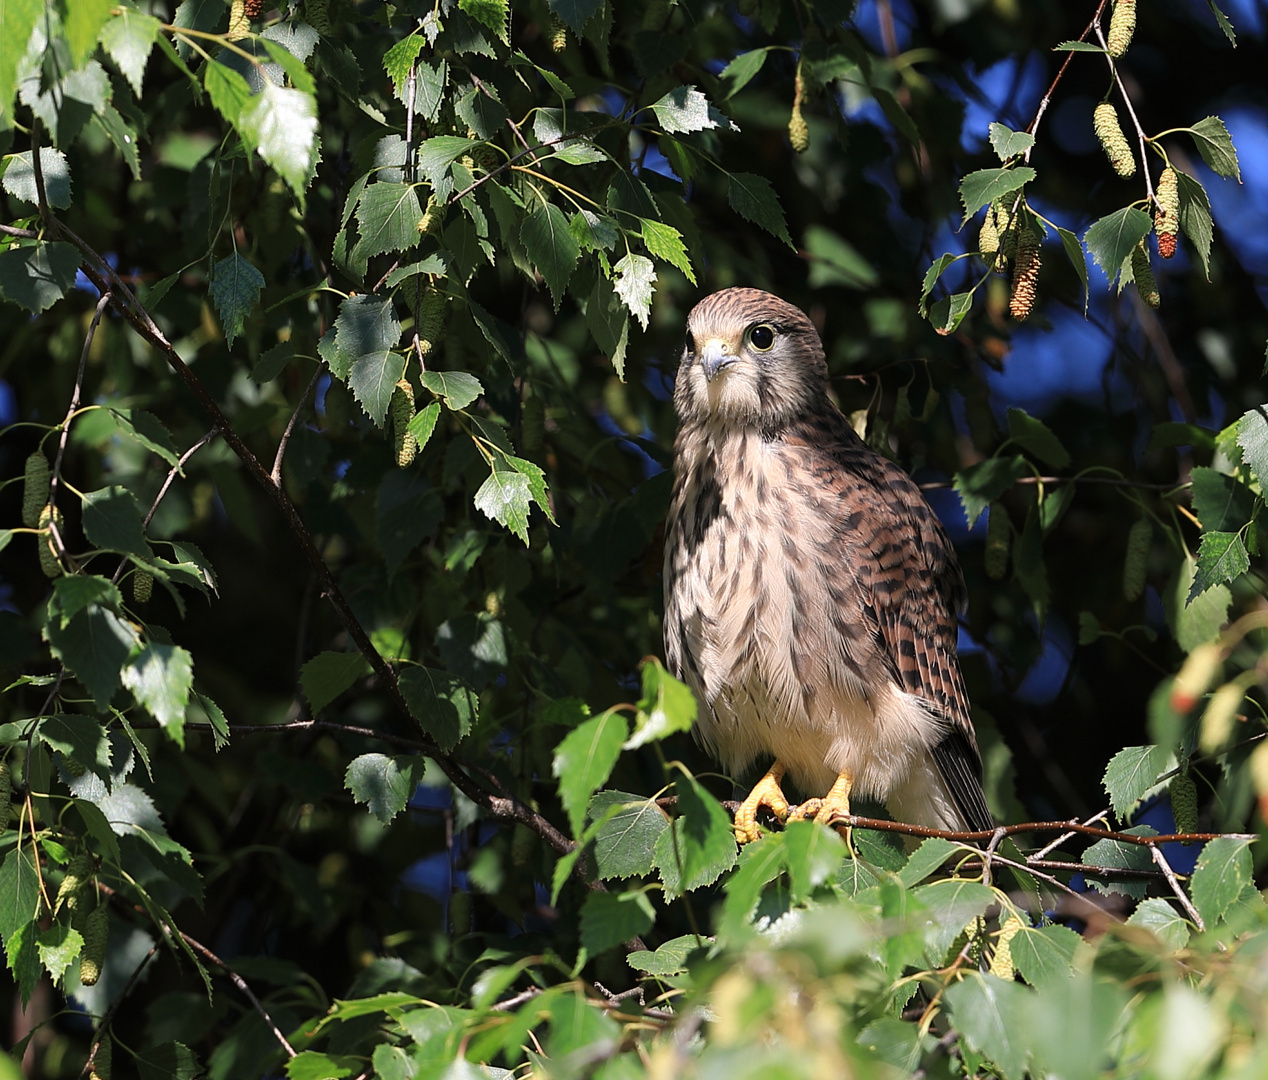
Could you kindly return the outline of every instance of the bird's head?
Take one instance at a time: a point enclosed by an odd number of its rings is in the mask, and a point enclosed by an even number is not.
[[[688,317],[687,336],[675,391],[675,406],[682,420],[732,427],[751,425],[776,430],[826,399],[827,371],[824,352],[817,330],[802,311],[768,292],[749,288],[733,288],[714,293],[697,304]]]

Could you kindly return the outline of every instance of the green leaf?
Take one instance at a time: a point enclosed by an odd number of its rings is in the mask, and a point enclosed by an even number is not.
[[[1007,413],[1010,439],[1039,460],[1057,469],[1066,468],[1070,463],[1070,456],[1054,433],[1042,421],[1030,416],[1021,408],[1008,408]]]
[[[1022,531],[1016,537],[1012,553],[1014,576],[1032,601],[1037,618],[1042,623],[1050,597],[1050,591],[1042,548],[1043,538],[1042,511],[1032,506],[1028,512]]]
[[[580,247],[570,228],[569,220],[560,209],[552,203],[538,202],[523,221],[520,236],[528,255],[547,284],[557,312],[561,304],[565,289],[579,258]]]
[[[1053,47],[1053,51],[1087,52],[1096,53],[1104,53],[1105,49],[1098,45],[1092,43],[1080,41],[1065,41]]]
[[[1088,307],[1090,290],[1086,260],[1084,250],[1075,233],[1058,226],[1057,231],[1065,253],[1080,280],[1084,290],[1084,312],[1086,317]]]
[[[558,790],[574,836],[581,835],[589,799],[606,781],[619,756],[628,731],[627,722],[617,713],[609,711],[585,721],[566,736],[555,749],[551,772],[559,782]]]
[[[906,864],[898,873],[899,880],[909,888],[917,885],[943,866],[951,855],[961,849],[953,842],[943,838],[931,837],[922,841],[919,847],[911,853]]]
[[[182,1042],[169,1041],[141,1051],[135,1059],[140,1080],[191,1080],[204,1075],[196,1054]]]
[[[831,881],[847,852],[845,842],[835,830],[813,821],[789,822],[784,832],[785,859],[789,877],[791,900],[799,904],[811,902],[815,890]]]
[[[475,376],[463,371],[441,371],[427,370],[422,373],[421,379],[423,386],[444,399],[447,407],[452,410],[458,411],[466,408],[485,392],[483,385]]]
[[[650,254],[666,261],[682,272],[692,285],[697,284],[697,279],[680,232],[674,227],[644,218],[641,222],[642,238]]]
[[[1026,165],[1010,168],[992,168],[979,170],[967,175],[960,183],[959,192],[965,210],[963,220],[967,222],[982,207],[1021,188],[1036,178],[1036,171]]]
[[[1000,122],[992,122],[988,127],[989,141],[1002,163],[1014,157],[1023,154],[1036,144],[1034,136],[1028,133],[1013,131]]]
[[[427,46],[427,40],[422,34],[415,32],[398,41],[384,53],[382,62],[384,71],[392,81],[394,94],[400,102],[405,103],[405,95],[409,76],[419,55]]]
[[[1210,280],[1209,260],[1214,228],[1209,200],[1203,185],[1196,179],[1177,169],[1178,191],[1180,200],[1179,221],[1180,228],[1192,243],[1206,278]]]
[[[527,546],[529,542],[527,527],[532,492],[529,477],[509,465],[503,456],[494,457],[490,474],[475,494],[474,504],[477,509],[509,530]]]
[[[973,297],[971,291],[942,297],[929,308],[929,320],[935,331],[944,336],[955,332],[972,307]]]
[[[417,245],[419,238],[417,227],[422,211],[416,189],[413,185],[402,183],[387,183],[379,181],[366,188],[357,206],[356,214],[360,236],[353,257],[363,259],[386,252],[407,250]]]
[[[1218,6],[1214,0],[1207,0],[1208,5],[1216,19],[1217,23],[1232,46],[1236,48],[1236,35],[1232,24],[1224,12]]]
[[[152,554],[144,535],[142,515],[131,492],[117,485],[84,494],[83,500],[83,529],[90,542],[100,548],[146,557]]]
[[[746,844],[740,851],[737,871],[725,884],[726,895],[719,924],[720,933],[728,940],[738,940],[747,928],[761,897],[764,887],[781,873],[785,866],[785,838],[782,832],[766,836],[756,843]]]
[[[122,598],[117,587],[108,579],[96,575],[77,574],[58,578],[53,584],[53,601],[50,605],[50,614],[55,608],[60,616],[60,624],[63,628],[77,613],[93,603],[98,603],[108,607],[117,607],[122,604]]]
[[[121,675],[123,684],[179,745],[183,745],[183,729],[192,681],[193,665],[190,653],[178,646],[149,642],[141,650],[122,670]]]
[[[72,182],[67,156],[60,150],[47,146],[40,149],[40,161],[46,196],[50,206],[61,210],[71,206]],[[35,205],[38,203],[38,193],[31,151],[25,151],[12,155],[3,174],[3,189],[19,200]]]
[[[1206,118],[1186,130],[1192,135],[1199,152],[1209,167],[1221,177],[1236,179],[1240,184],[1241,180],[1237,154],[1229,133],[1223,121],[1215,115]]]
[[[794,246],[787,229],[784,214],[773,186],[768,179],[760,175],[745,173],[729,173],[728,201],[731,208],[748,221],[757,224],[790,247]]]
[[[236,251],[216,263],[212,271],[209,290],[220,314],[228,347],[232,348],[235,340],[242,330],[244,321],[256,304],[265,285],[265,280],[261,272],[246,258]]]
[[[628,345],[630,322],[626,308],[606,278],[596,274],[595,286],[587,300],[585,311],[586,324],[601,351],[608,356],[619,379],[624,379],[624,364]]]
[[[1190,924],[1180,915],[1169,901],[1159,897],[1143,900],[1127,920],[1128,925],[1139,926],[1150,931],[1159,941],[1172,950],[1182,949],[1188,944],[1190,937]]]
[[[613,219],[605,215],[600,215],[584,209],[577,212],[570,221],[570,230],[577,241],[582,251],[610,251],[614,248],[618,238],[618,233]]]
[[[920,301],[920,312],[923,316],[927,313],[926,300],[932,291],[936,283],[948,267],[959,261],[959,257],[951,253],[945,253],[935,260],[926,271],[923,280]]]
[[[77,0],[67,6],[64,25],[65,40],[69,48],[69,61],[72,70],[80,68],[92,55],[103,26],[110,17],[113,0]]]
[[[509,44],[508,29],[510,15],[508,0],[459,0],[459,8],[491,31],[505,44]]]
[[[108,20],[101,29],[100,42],[131,86],[136,96],[140,99],[142,92],[144,71],[161,25],[160,20],[150,15],[126,7],[118,10],[117,14]]]
[[[682,85],[671,90],[650,106],[663,130],[671,134],[682,134],[715,128],[719,125],[705,95],[694,86]]]
[[[694,724],[697,713],[697,701],[689,688],[666,671],[660,661],[650,657],[641,664],[642,696],[638,704],[634,732],[623,747],[628,750],[636,749],[652,741],[657,741],[677,732],[688,732]]]
[[[108,782],[111,778],[111,747],[107,733],[98,719],[91,716],[68,714],[59,714],[45,718],[40,722],[38,736],[42,742]]]
[[[1065,926],[1053,925],[1036,928],[1024,927],[1011,939],[1012,960],[1017,970],[1029,984],[1038,988],[1072,976],[1075,952],[1083,939],[1078,934]]]
[[[18,988],[24,1010],[33,994],[43,970],[37,949],[37,924],[32,917],[17,931],[4,939],[7,962]],[[14,1068],[14,1080],[20,1080],[21,1074]]]
[[[350,297],[342,301],[336,322],[333,355],[326,356],[336,375],[342,371],[355,397],[376,426],[383,426],[392,393],[404,370],[405,358],[390,351],[400,339],[400,326],[390,299],[364,294]]]
[[[718,77],[725,87],[725,95],[728,99],[745,87],[762,69],[771,50],[771,47],[763,47],[739,54],[727,64]]]
[[[947,879],[920,886],[913,890],[911,895],[929,910],[930,918],[924,921],[924,933],[926,954],[931,963],[940,965],[945,959],[948,951],[958,935],[971,921],[984,912],[996,900],[993,890],[980,882],[961,879]]]
[[[811,288],[836,285],[858,290],[872,289],[879,281],[879,276],[868,260],[837,233],[821,225],[811,225],[805,231],[804,246],[810,258],[807,282]]]
[[[617,894],[606,892],[592,892],[583,903],[580,916],[580,937],[582,945],[592,957],[646,932],[652,927],[656,913],[642,890]]]
[[[213,105],[230,124],[237,128],[246,105],[251,98],[251,89],[243,75],[218,59],[213,59],[204,65],[203,72],[204,85]]]
[[[444,751],[452,750],[460,740],[470,733],[478,717],[479,697],[464,679],[452,673],[428,667],[410,666],[403,669],[399,676],[400,687],[411,714]]]
[[[6,43],[4,48],[0,48],[0,123],[6,128],[12,127],[14,99],[18,83],[19,69],[22,65],[27,46],[37,22],[46,11],[46,0],[6,0],[0,7],[0,42]]]
[[[1253,879],[1252,862],[1248,840],[1229,837],[1222,837],[1205,844],[1192,877],[1190,889],[1194,905],[1209,928],[1215,926],[1225,915]]]
[[[550,11],[561,19],[578,37],[582,36],[586,25],[603,7],[603,0],[547,0]]]
[[[652,296],[656,279],[653,263],[644,256],[629,253],[613,266],[614,275],[612,286],[616,294],[639,322],[643,329],[647,329]]]
[[[14,246],[0,253],[0,296],[19,305],[33,314],[38,314],[51,306],[72,290],[79,263],[78,251],[69,244],[60,241],[26,246]]]
[[[1121,821],[1128,821],[1136,807],[1158,785],[1160,776],[1176,767],[1175,755],[1169,747],[1154,745],[1127,747],[1115,754],[1106,767],[1102,783],[1109,797],[1115,816]]]
[[[96,604],[91,604],[62,627],[52,623],[46,626],[45,633],[54,655],[64,663],[93,697],[99,708],[105,708],[120,684],[120,670],[137,642],[136,631],[112,612]]]
[[[12,936],[21,929],[35,923],[39,901],[39,879],[29,846],[19,845],[10,849],[0,867],[0,935],[8,949]],[[14,960],[10,953],[10,967]]]
[[[960,497],[970,529],[984,510],[1013,486],[1020,477],[1030,474],[1024,459],[1018,455],[1002,458],[991,458],[958,472],[954,478],[954,488]]]
[[[454,189],[451,168],[454,161],[479,145],[481,141],[451,136],[436,136],[421,142],[418,152],[418,167],[431,185],[436,198],[445,202]]]
[[[920,134],[911,116],[898,100],[893,91],[880,86],[873,86],[869,89],[886,118],[903,137],[914,146],[921,142]]]
[[[1125,260],[1129,257],[1132,251],[1150,231],[1152,224],[1148,214],[1136,207],[1128,206],[1103,217],[1093,224],[1085,233],[1084,243],[1113,285]]]
[[[1105,839],[1098,841],[1085,850],[1083,860],[1085,864],[1112,869],[1147,870],[1155,866],[1147,846]],[[1088,872],[1087,877],[1089,883],[1101,893],[1118,892],[1136,899],[1143,899],[1147,889],[1147,882],[1141,878],[1101,879]],[[1139,835],[1156,835],[1155,831],[1147,826],[1135,826],[1125,831]]]
[[[83,938],[80,932],[68,925],[54,922],[48,929],[42,930],[37,934],[37,948],[40,959],[52,980],[56,983],[61,981],[68,967],[80,954],[83,948]]]
[[[717,801],[691,776],[682,774],[675,781],[679,815],[656,841],[654,863],[665,886],[666,897],[671,897],[711,884],[735,864],[737,847],[730,817]]]
[[[1260,484],[1263,490],[1268,491],[1268,410],[1263,406],[1258,406],[1245,412],[1237,422],[1237,444],[1242,450],[1242,458]]]
[[[1207,467],[1196,467],[1190,473],[1193,510],[1201,521],[1203,532],[1236,532],[1253,519],[1256,505],[1256,496],[1247,485],[1232,477]]]
[[[289,1080],[341,1080],[345,1077],[355,1076],[362,1071],[363,1059],[341,1055],[332,1055],[306,1049],[287,1061],[285,1071]]]
[[[1249,558],[1245,544],[1237,532],[1206,532],[1202,535],[1197,558],[1197,570],[1185,603],[1189,603],[1214,586],[1235,580],[1248,570],[1250,565]]]
[[[434,432],[441,409],[440,402],[432,402],[414,415],[407,427],[407,432],[416,439],[419,452],[426,446]]]
[[[677,974],[685,970],[687,957],[700,946],[700,939],[692,933],[670,939],[654,951],[638,950],[628,954],[626,960],[630,967],[649,975],[658,976],[668,976]]]
[[[318,713],[369,671],[369,665],[363,653],[324,651],[306,662],[301,669],[300,682],[313,714]]]
[[[971,1048],[983,1054],[996,1065],[1005,1080],[1021,1080],[1026,1072],[1030,1041],[1027,1037],[1029,1026],[1028,1011],[1032,995],[1026,988],[1016,983],[983,973],[971,974],[946,989],[944,996],[950,1009],[952,1022]]]
[[[237,125],[240,133],[283,178],[298,198],[302,198],[316,165],[318,149],[316,100],[313,94],[299,89],[284,88],[267,81],[260,92],[249,99],[243,107]]]
[[[590,801],[588,813],[592,820],[599,821],[612,810],[616,811],[600,825],[594,840],[594,854],[599,876],[605,880],[641,876],[652,873],[655,842],[669,825],[669,820],[653,799],[611,790],[598,792]]]
[[[356,802],[364,803],[381,823],[387,824],[406,806],[416,787],[422,781],[427,763],[421,756],[405,755],[390,757],[380,753],[368,753],[355,758],[348,766],[345,776],[345,785],[352,794]]]

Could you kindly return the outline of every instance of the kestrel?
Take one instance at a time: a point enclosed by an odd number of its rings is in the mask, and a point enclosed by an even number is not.
[[[849,808],[850,794],[883,802],[898,821],[953,830],[994,828],[981,786],[981,764],[956,651],[957,613],[965,603],[965,584],[947,534],[917,487],[899,467],[867,448],[829,397],[825,353],[816,329],[801,311],[766,291],[735,287],[706,297],[689,314],[687,338],[673,397],[681,425],[675,443],[675,484],[667,527],[664,635],[668,667],[691,687],[699,702],[697,735],[735,776],[756,760],[774,762],[735,814],[736,836],[742,843],[760,836],[755,814],[764,804],[783,820],[791,810],[779,785],[785,776],[804,792],[828,792],[792,812],[826,821]]]

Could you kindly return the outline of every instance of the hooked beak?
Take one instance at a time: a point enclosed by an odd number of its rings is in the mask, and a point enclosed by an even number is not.
[[[736,362],[738,358],[733,352],[729,343],[721,339],[714,338],[705,342],[700,351],[700,366],[707,380],[711,382],[722,368]]]

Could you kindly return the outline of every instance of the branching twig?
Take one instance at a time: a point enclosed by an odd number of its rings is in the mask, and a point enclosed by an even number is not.
[[[1199,931],[1205,931],[1205,924],[1200,914],[1195,907],[1180,885],[1174,872],[1166,860],[1160,848],[1156,846],[1151,846],[1151,855],[1161,871],[1172,891],[1195,924]]]
[[[1067,55],[1056,75],[1043,96],[1035,116],[1026,130],[1031,135],[1037,134],[1038,128],[1042,119],[1050,104],[1053,95],[1058,84],[1064,75],[1075,54],[1071,51]],[[1082,41],[1099,25],[1099,21],[1108,0],[1100,0],[1096,9],[1089,23],[1077,40]],[[1033,145],[1024,152],[1024,161],[1029,162]]]
[[[270,476],[273,484],[280,487],[282,482],[282,476],[281,472],[284,455],[298,420],[306,405],[308,397],[312,393],[322,374],[322,367],[318,365],[307,387],[301,396],[290,418],[283,434],[279,442]]]

